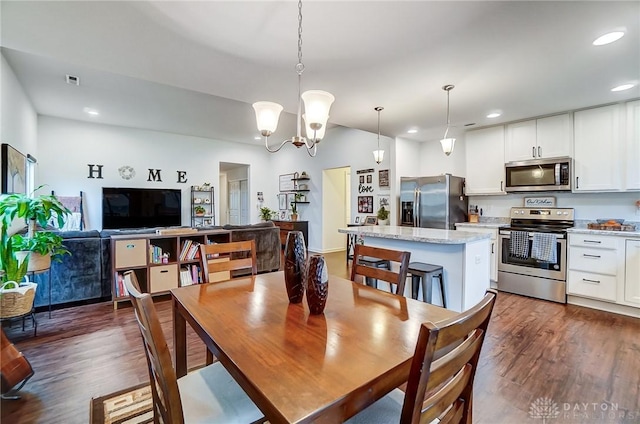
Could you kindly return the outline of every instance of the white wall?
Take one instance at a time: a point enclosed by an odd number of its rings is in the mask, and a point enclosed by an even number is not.
[[[250,174],[252,192],[263,191],[267,197],[272,196],[277,185],[277,178],[266,178],[271,172],[271,159],[268,153],[261,147],[181,135],[40,116],[38,120],[41,181],[46,182],[58,195],[74,195],[81,190],[86,193],[87,229],[101,229],[101,187],[136,187],[179,188],[183,189],[183,225],[190,225],[190,214],[189,199],[191,186],[209,182],[215,186],[215,203],[216,215],[220,216],[219,181],[219,162],[251,163]],[[121,179],[117,169],[125,165],[133,167],[137,173],[131,180]],[[89,178],[89,164],[101,164],[103,179]],[[149,169],[161,169],[162,182],[147,181]],[[255,196],[250,196],[252,222],[258,222],[257,208]],[[186,171],[187,183],[177,183],[177,171]]]
[[[374,197],[374,215],[376,210],[377,194],[390,194],[393,200],[395,193],[394,186],[387,190],[380,190],[378,186],[378,171],[382,169],[392,169],[395,162],[395,149],[393,140],[387,137],[381,137],[381,148],[385,150],[384,161],[379,165],[375,163],[372,153],[377,147],[377,134],[349,128],[337,126],[327,130],[325,137],[319,144],[316,157],[311,158],[303,148],[298,149],[289,144],[282,148],[279,152],[271,155],[275,158],[269,173],[262,177],[273,179],[277,185],[278,175],[306,171],[311,179],[309,183],[310,191],[307,196],[310,203],[306,205],[299,205],[299,220],[309,221],[309,238],[307,247],[312,251],[324,252],[322,236],[323,232],[322,176],[323,170],[344,167],[351,167],[351,209],[352,221],[357,215],[362,216],[370,214],[357,214],[358,178],[357,170],[364,169],[374,169],[372,186],[376,190],[372,193],[363,193]],[[264,206],[277,210],[279,205],[275,193],[270,197],[266,192]],[[277,140],[273,140],[270,145],[276,146]],[[393,172],[389,180],[393,182]]]
[[[1,95],[0,110],[0,142],[9,144],[26,156],[28,153],[40,160],[38,153],[38,131],[37,114],[30,100],[3,55],[0,54],[1,58],[0,69],[0,91]],[[36,186],[39,184],[36,179]]]

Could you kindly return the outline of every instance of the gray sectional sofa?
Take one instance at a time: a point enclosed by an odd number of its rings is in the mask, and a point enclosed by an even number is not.
[[[64,240],[64,244],[72,255],[65,255],[60,262],[53,262],[51,268],[51,305],[57,307],[111,300],[112,273],[111,268],[111,235],[140,234],[152,234],[156,232],[155,228],[129,230],[96,230],[59,232]],[[201,227],[202,231],[219,228],[231,230],[231,241],[237,241],[256,239],[258,273],[277,271],[280,267],[280,249],[279,229],[271,222],[252,225],[233,226]],[[44,273],[35,275],[34,279],[38,285],[35,302],[35,307],[47,307],[49,303],[49,274]]]

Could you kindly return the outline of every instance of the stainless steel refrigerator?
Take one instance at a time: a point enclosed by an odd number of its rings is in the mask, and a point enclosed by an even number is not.
[[[399,225],[428,228],[455,229],[455,223],[467,221],[468,198],[464,194],[464,178],[446,174],[441,176],[411,178],[405,177],[401,178]]]

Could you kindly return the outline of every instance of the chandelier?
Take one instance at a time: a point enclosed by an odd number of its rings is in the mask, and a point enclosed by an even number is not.
[[[378,115],[378,135],[377,139],[378,145],[377,150],[373,151],[373,153],[374,159],[377,164],[379,164],[383,161],[384,155],[384,150],[380,150],[380,112],[385,109],[382,107],[375,107],[374,110],[377,111]]]
[[[301,94],[301,80],[304,67],[302,60],[302,1],[298,0],[298,62],[295,68],[298,76],[298,97],[297,122],[297,131],[295,136],[281,142],[277,148],[271,149],[268,144],[269,136],[276,130],[280,114],[284,108],[280,104],[266,101],[259,101],[252,105],[255,111],[258,130],[265,139],[265,148],[271,153],[278,152],[285,144],[290,143],[299,148],[305,146],[309,155],[315,157],[317,150],[317,145],[323,138],[329,116],[330,108],[335,99],[333,95],[325,91],[317,90],[308,90]],[[304,118],[306,137],[302,135],[302,122]],[[302,105],[303,101],[305,114],[302,113]]]
[[[447,138],[450,126],[449,103],[449,95],[450,91],[455,87],[449,84],[442,87],[443,90],[447,92],[447,125],[446,130],[444,136],[440,141],[444,153],[448,156],[452,153],[455,143],[456,138]]]

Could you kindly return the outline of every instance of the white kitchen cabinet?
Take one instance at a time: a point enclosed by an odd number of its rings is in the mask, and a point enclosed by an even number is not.
[[[506,162],[572,156],[573,132],[573,127],[570,114],[564,114],[510,124],[506,126],[505,156]]]
[[[499,245],[497,241],[499,229],[495,228],[478,227],[474,226],[479,224],[456,224],[456,230],[470,232],[482,233],[486,233],[490,234],[491,240],[489,248],[490,262],[490,278],[493,282],[497,282],[498,276],[497,267],[498,269],[498,260],[500,256],[498,252],[498,247]]]
[[[636,240],[628,239],[626,240],[625,273],[624,296],[624,302],[636,306],[640,307],[640,239]]]
[[[574,112],[574,129],[575,133],[574,146],[574,192],[593,191],[618,191],[622,189],[622,183],[625,167],[620,165],[624,151],[620,128],[620,119],[622,104],[602,107]]]
[[[586,297],[616,303],[618,286],[624,277],[620,265],[624,260],[624,238],[587,234],[569,234],[567,285],[567,294]]]
[[[626,173],[626,181],[625,188],[628,190],[640,190],[640,100],[626,103],[626,143],[627,151],[626,156],[627,160]]]
[[[504,126],[497,126],[466,132],[465,137],[466,164],[465,191],[466,195],[499,194],[505,194],[504,187]]]

